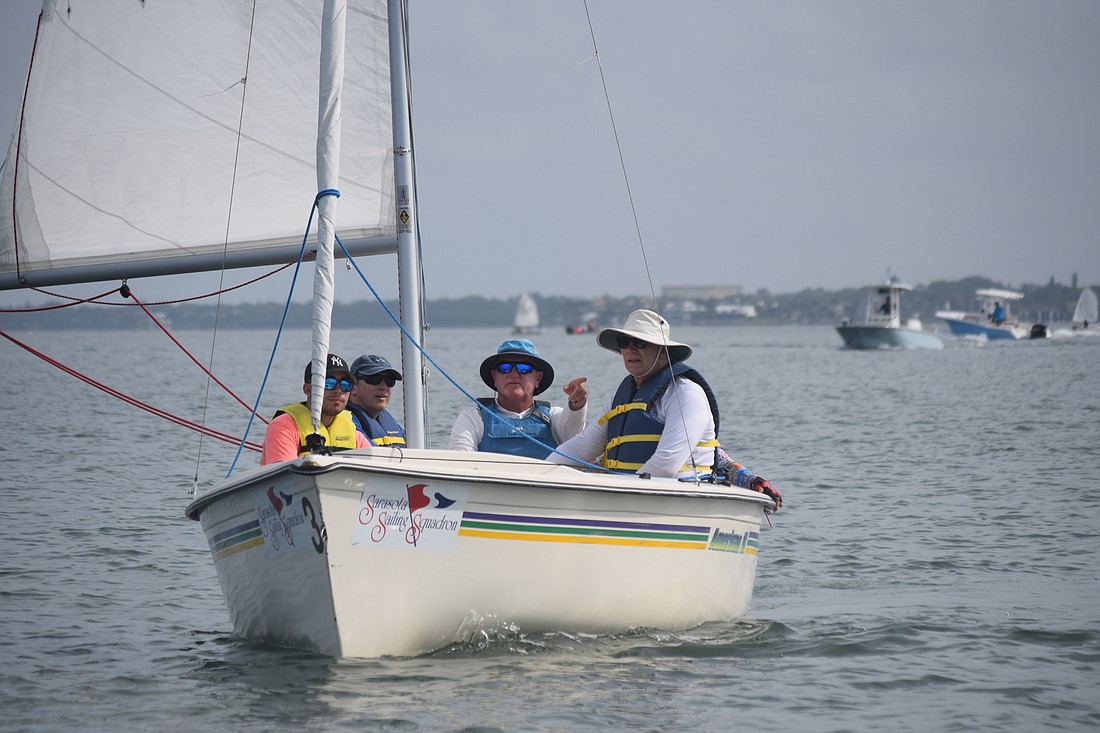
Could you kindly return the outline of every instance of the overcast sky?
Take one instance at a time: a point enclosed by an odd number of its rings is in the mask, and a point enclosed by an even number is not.
[[[785,293],[812,287],[831,289],[865,285],[892,272],[913,285],[980,274],[1012,285],[1079,278],[1082,285],[1100,281],[1100,2],[1007,0],[781,2],[588,0],[641,236],[639,243],[582,0],[410,0],[415,138],[428,298],[481,294],[506,297],[526,291],[575,296],[648,294],[650,285],[733,284]],[[15,120],[40,3],[36,0],[0,0],[0,123]],[[282,299],[281,286],[243,299]],[[357,301],[368,295],[360,288],[338,298]]]

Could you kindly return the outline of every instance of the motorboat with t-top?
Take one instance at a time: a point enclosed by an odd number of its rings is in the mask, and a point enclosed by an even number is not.
[[[887,282],[869,286],[863,322],[856,324],[846,320],[837,330],[848,348],[864,350],[886,348],[917,349],[943,349],[943,343],[939,336],[932,332],[925,330],[919,319],[913,318],[902,321],[900,304],[902,293],[911,291],[912,287],[892,277]]]
[[[1022,299],[1024,294],[1016,291],[989,288],[977,290],[975,296],[975,309],[971,311],[937,311],[936,317],[946,322],[954,335],[966,337],[984,337],[990,340],[1014,340],[1028,338],[1032,331],[1030,325],[1022,324],[1011,312],[1011,304]]]

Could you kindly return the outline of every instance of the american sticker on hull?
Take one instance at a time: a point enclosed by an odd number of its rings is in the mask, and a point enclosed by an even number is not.
[[[710,540],[709,549],[719,551],[751,555],[757,555],[759,544],[759,533],[755,531],[740,533],[734,531],[725,532],[715,529]]]

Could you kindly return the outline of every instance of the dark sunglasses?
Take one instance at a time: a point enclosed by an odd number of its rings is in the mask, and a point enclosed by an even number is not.
[[[650,343],[634,338],[620,335],[616,337],[616,342],[619,348],[622,349],[632,346],[636,349],[643,350],[650,346]]]
[[[374,375],[372,376],[367,376],[359,377],[360,380],[366,382],[367,384],[376,386],[384,382],[388,387],[392,388],[396,383],[396,378],[391,375]]]
[[[530,374],[535,370],[533,364],[522,362],[500,362],[495,367],[495,371],[502,374],[509,374],[514,368],[517,373],[522,374]]]
[[[325,379],[324,387],[326,391],[336,389],[338,385],[342,392],[350,392],[355,383],[347,379],[338,379],[330,377]]]

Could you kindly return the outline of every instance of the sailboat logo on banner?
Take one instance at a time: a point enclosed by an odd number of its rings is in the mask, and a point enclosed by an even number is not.
[[[455,544],[469,492],[468,487],[448,486],[446,492],[431,490],[427,484],[408,484],[388,481],[363,492],[352,541],[353,545],[410,549],[439,552],[450,552]]]

